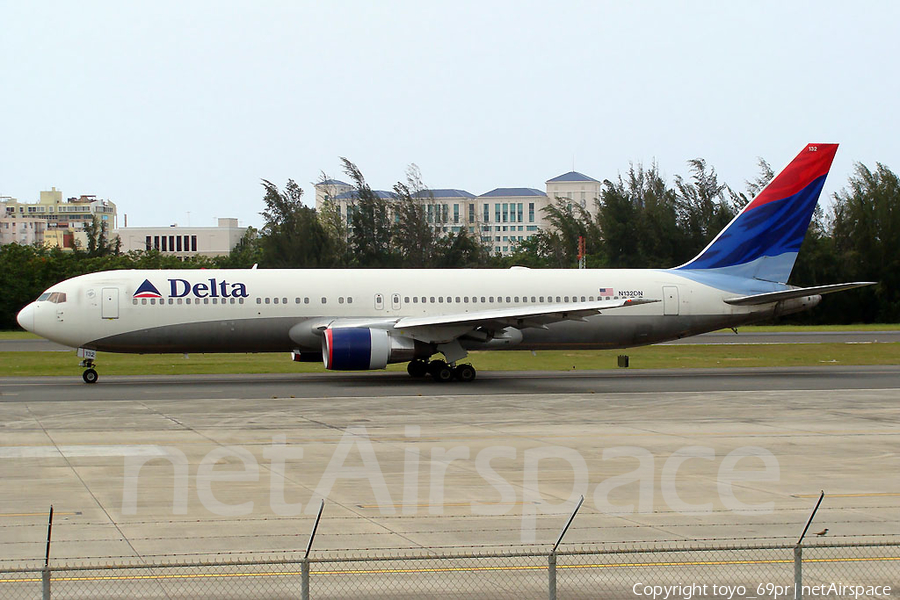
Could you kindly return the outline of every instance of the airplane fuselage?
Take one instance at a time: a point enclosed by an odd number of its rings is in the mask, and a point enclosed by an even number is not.
[[[723,301],[738,295],[783,290],[788,286],[746,279],[718,280],[716,287],[675,270],[536,270],[515,268],[507,270],[216,270],[112,271],[79,276],[52,287],[27,312],[31,331],[65,345],[103,351],[140,353],[321,351],[322,329],[334,324],[388,328],[400,318],[472,313],[507,307],[538,306],[630,298],[657,302],[534,327],[525,326],[496,339],[461,338],[466,348],[585,349],[618,348],[662,342],[726,327],[732,327],[815,306],[818,295],[757,306],[734,306]]]

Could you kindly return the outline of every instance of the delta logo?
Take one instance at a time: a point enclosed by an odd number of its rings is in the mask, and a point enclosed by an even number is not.
[[[245,298],[249,296],[245,283],[232,283],[225,280],[220,281],[214,278],[209,279],[203,282],[192,283],[187,280],[175,278],[168,280],[170,286],[168,298],[183,298],[189,296],[200,298]],[[163,299],[162,293],[146,278],[135,292],[133,298]]]
[[[150,298],[159,299],[163,297],[158,290],[149,280],[145,279],[143,283],[138,288],[133,295],[133,298]]]

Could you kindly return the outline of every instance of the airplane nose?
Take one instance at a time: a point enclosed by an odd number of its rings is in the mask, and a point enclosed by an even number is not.
[[[17,321],[22,328],[28,331],[33,331],[34,327],[34,314],[35,312],[33,303],[29,304],[20,311],[17,316]]]

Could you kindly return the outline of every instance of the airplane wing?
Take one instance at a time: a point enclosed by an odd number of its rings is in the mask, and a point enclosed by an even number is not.
[[[819,295],[863,287],[871,285],[875,285],[876,282],[853,282],[849,283],[835,284],[802,288],[796,288],[782,291],[765,293],[739,297],[730,298],[723,300],[728,304],[740,306],[765,304],[785,300],[815,295]]]
[[[660,301],[655,299],[629,298],[617,300],[533,305],[420,317],[402,317],[394,324],[393,329],[423,341],[446,342],[479,328],[496,331],[511,327],[519,329],[533,327],[544,328],[551,323],[569,320],[584,320],[584,317],[598,314],[603,310],[637,306]]]

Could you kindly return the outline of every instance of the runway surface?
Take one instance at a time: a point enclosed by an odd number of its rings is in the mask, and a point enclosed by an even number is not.
[[[327,502],[315,544],[316,552],[441,547],[502,547],[553,543],[580,493],[587,499],[566,537],[566,544],[796,540],[822,488],[827,494],[814,526],[839,539],[862,535],[900,534],[900,367],[826,367],[818,368],[484,374],[472,384],[438,384],[389,373],[253,376],[106,377],[91,387],[73,378],[0,378],[0,562],[33,562],[44,555],[47,507],[55,507],[53,554],[56,560],[183,555],[254,554],[303,548],[321,497]]]
[[[70,403],[104,400],[180,400],[221,398],[234,399],[287,398],[321,399],[336,397],[366,398],[389,397],[468,396],[485,397],[501,394],[583,394],[746,391],[864,389],[891,389],[900,387],[900,366],[868,366],[859,367],[825,366],[797,368],[753,368],[567,371],[483,372],[472,383],[451,382],[439,385],[430,378],[414,379],[402,372],[376,372],[288,374],[151,376],[102,376],[98,384],[85,385],[80,377],[0,378],[0,402],[55,402],[63,398]]]

